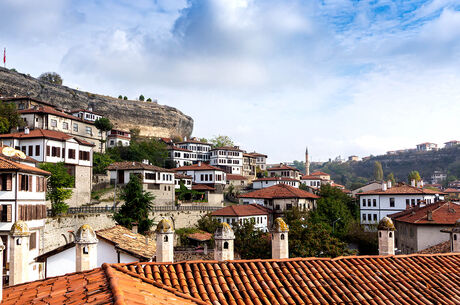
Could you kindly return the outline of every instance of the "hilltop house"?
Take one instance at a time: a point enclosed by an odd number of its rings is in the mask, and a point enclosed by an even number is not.
[[[89,109],[78,109],[70,111],[70,113],[74,116],[84,120],[94,122],[99,119],[102,118],[102,115],[98,113],[92,111],[92,110],[91,106]]]
[[[118,129],[113,129],[107,132],[107,140],[106,144],[107,148],[110,148],[118,146],[128,146],[130,145],[131,137],[131,133],[128,131],[126,131]]]
[[[168,159],[174,167],[180,167],[195,164],[197,163],[197,153],[179,146],[170,145],[167,147],[168,153]]]
[[[267,169],[269,177],[288,177],[296,180],[300,180],[300,171],[296,168],[280,163],[279,165],[274,166]]]
[[[256,165],[257,167],[256,160],[257,160],[256,156],[247,153],[243,153],[243,170],[242,175],[248,177],[252,177],[252,178],[256,176]]]
[[[220,168],[227,173],[234,174],[243,175],[243,151],[238,148],[240,147],[231,147],[225,146],[227,147],[221,147],[215,148],[211,150],[210,164]]]
[[[432,143],[427,142],[423,143],[416,145],[416,150],[419,151],[428,151],[437,150],[437,145],[436,143]]]
[[[299,180],[288,177],[284,177],[274,176],[276,177],[271,177],[259,178],[255,180],[253,180],[253,189],[260,189],[268,187],[282,183],[297,188],[299,188],[300,184]]]
[[[4,145],[13,147],[39,162],[59,163],[62,162],[70,174],[75,177],[75,183],[72,198],[66,201],[70,206],[78,206],[90,202],[92,185],[92,172],[93,150],[94,145],[81,139],[62,132],[43,129],[38,129],[30,130],[26,129],[25,131],[16,133],[0,135],[0,142]]]
[[[199,141],[195,138],[192,138],[194,139],[187,140],[177,143],[177,146],[183,149],[190,151],[196,156],[192,157],[194,158],[193,162],[194,164],[200,161],[203,162],[210,162],[210,158],[212,145],[211,144]]]
[[[263,171],[265,171],[267,167],[266,165],[267,155],[255,152],[250,153],[248,154],[256,157],[256,168],[258,168]]]
[[[450,141],[444,143],[445,145],[444,149],[445,148],[452,148],[458,146],[460,143],[460,141],[454,140]]]

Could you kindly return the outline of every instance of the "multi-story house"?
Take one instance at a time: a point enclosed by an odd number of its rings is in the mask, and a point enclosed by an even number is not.
[[[171,170],[140,162],[126,161],[121,162],[116,162],[108,166],[107,169],[109,172],[111,184],[115,184],[117,186],[121,186],[126,184],[130,181],[131,175],[138,175],[141,179],[144,190],[151,193],[155,196],[154,204],[159,205],[172,205],[175,201],[175,181],[174,172]]]
[[[191,190],[192,188],[192,177],[190,176],[177,173],[174,174],[175,180],[175,189],[180,189],[181,183],[188,189]]]
[[[70,111],[70,112],[72,115],[84,120],[94,122],[99,119],[102,118],[102,115],[92,111],[92,107],[87,110],[83,109],[79,109]]]
[[[95,145],[99,151],[105,151],[105,146],[106,134],[96,128],[93,120],[87,120],[67,113],[57,109],[56,107],[48,103],[26,97],[22,97],[18,98],[11,98],[3,99],[4,101],[13,102],[18,106],[19,113],[26,123],[26,126],[30,129],[43,129],[59,131],[79,138]]]
[[[243,224],[250,221],[254,220],[255,228],[266,232],[271,228],[270,224],[272,223],[271,216],[271,210],[261,205],[257,204],[246,204],[242,205],[231,205],[215,211],[211,214],[213,218],[215,218],[220,222],[225,222],[230,225],[238,224]]]
[[[187,149],[177,146],[169,145],[167,149],[168,151],[168,160],[171,164],[172,166],[177,167],[178,167],[195,164],[197,163],[197,153]]]
[[[266,177],[264,178],[259,178],[255,180],[253,180],[253,189],[260,189],[270,187],[281,183],[292,186],[298,189],[300,185],[300,181],[292,178],[286,177]]]
[[[460,141],[454,140],[450,141],[444,143],[445,145],[444,149],[445,148],[452,148],[457,146],[460,145]]]
[[[118,146],[129,146],[130,144],[131,139],[131,135],[129,131],[125,131],[117,129],[113,129],[107,132],[107,140],[106,142],[107,148],[110,148]]]
[[[309,175],[305,175],[301,177],[301,183],[312,188],[318,188],[325,184],[329,184],[331,185],[335,183],[330,179],[330,175],[326,173],[318,171],[315,171]]]
[[[392,187],[391,182],[383,183],[380,189],[368,191],[356,194],[359,200],[360,206],[360,215],[361,223],[365,225],[377,224],[382,218],[394,213],[403,211],[412,207],[421,206],[439,201],[444,199],[444,193],[426,188],[423,188],[420,183],[418,187],[404,184],[393,186]]]
[[[423,143],[416,145],[416,150],[419,151],[428,151],[437,150],[437,145],[436,143],[432,143],[427,142]]]
[[[268,156],[260,153],[254,152],[253,152],[249,154],[255,157],[256,157],[256,168],[258,168],[263,171],[265,171],[267,167],[266,163],[267,157]]]
[[[269,168],[267,169],[269,177],[287,177],[298,180],[301,178],[300,171],[296,168],[280,163],[280,164]]]
[[[45,220],[47,216],[46,209],[46,180],[50,173],[40,169],[35,166],[37,161],[27,156],[23,153],[11,147],[0,146],[0,236],[5,247],[3,255],[3,266],[4,274],[9,274],[10,269],[7,267],[12,265],[10,252],[12,248],[13,239],[9,238],[12,227],[16,222],[23,222],[27,225],[30,235],[29,234],[28,257],[27,264],[28,268],[27,272],[28,280],[34,280],[42,278],[42,268],[35,262],[35,258],[40,254]],[[15,257],[19,259],[23,258]]]
[[[224,170],[226,173],[242,175],[243,173],[243,151],[238,148],[237,146],[233,147],[226,146],[222,147],[215,148],[211,150],[211,157],[210,164],[218,167]]]
[[[184,149],[188,150],[196,154],[196,159],[195,164],[199,161],[204,162],[209,162],[211,153],[212,146],[211,144],[199,141],[194,138],[190,140],[187,140],[177,143],[177,146]]]
[[[251,154],[245,153],[243,153],[243,176],[250,177],[255,177],[256,175],[256,170],[257,164],[256,162],[257,158]]]
[[[434,171],[431,177],[431,183],[434,184],[438,184],[442,183],[446,178],[447,180],[447,174],[446,172],[438,171]]]
[[[66,202],[71,206],[79,206],[90,201],[92,182],[92,173],[93,149],[94,145],[77,137],[71,136],[62,132],[42,129],[28,130],[26,127],[25,131],[11,134],[6,134],[0,135],[0,142],[4,145],[13,147],[39,162],[59,163],[63,162],[69,173],[75,177],[75,186],[73,190],[72,198]]]

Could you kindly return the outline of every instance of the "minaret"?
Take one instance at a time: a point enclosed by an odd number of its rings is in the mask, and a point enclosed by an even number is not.
[[[97,246],[98,240],[94,231],[89,224],[83,224],[77,231],[75,237],[76,259],[76,271],[79,272],[96,268],[97,266]]]
[[[395,234],[395,229],[394,225],[392,221],[389,217],[383,217],[380,221],[378,225],[378,245],[379,255],[395,255],[395,239],[394,232]]]
[[[220,223],[215,232],[214,235],[215,242],[214,259],[218,261],[230,260],[234,260],[234,242],[235,236],[233,231],[229,224],[224,222]]]
[[[10,248],[10,273],[9,284],[10,286],[26,282],[28,281],[29,267],[29,244],[30,232],[27,224],[23,221],[16,221],[13,225],[10,232],[11,233]]]
[[[310,174],[310,163],[309,158],[308,147],[306,147],[305,160],[305,174],[308,175]]]
[[[281,217],[275,219],[271,234],[272,236],[272,259],[280,259],[289,258],[288,234],[289,228],[288,226]]]
[[[174,234],[174,229],[173,225],[171,221],[167,219],[162,219],[158,224],[156,230],[156,262],[174,262],[174,250],[173,246]]]

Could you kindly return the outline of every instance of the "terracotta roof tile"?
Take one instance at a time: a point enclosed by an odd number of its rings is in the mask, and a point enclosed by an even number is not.
[[[58,110],[53,106],[39,106],[38,108],[34,109],[33,108],[29,109],[19,110],[18,113],[22,114],[41,113],[50,114],[70,119],[84,122],[90,124],[94,124],[94,122],[83,119],[82,119],[71,114],[66,113]]]
[[[192,190],[203,191],[211,191],[215,190],[215,188],[211,186],[203,184],[193,184],[192,186]]]
[[[253,182],[262,181],[294,181],[301,182],[297,179],[296,179],[288,177],[265,177],[263,178],[259,178],[255,180],[253,180]]]
[[[160,172],[173,172],[173,170],[169,169],[167,169],[156,166],[135,161],[124,161],[120,162],[115,162],[108,166],[106,169],[110,171],[111,170],[134,170],[138,169],[155,171]]]
[[[389,215],[394,221],[398,221],[403,222],[416,224],[431,225],[454,225],[457,220],[460,219],[460,203],[454,202],[449,202],[441,201],[434,203],[430,204],[420,207],[416,207],[400,212]],[[427,216],[429,211],[431,210],[432,220],[428,220]]]
[[[86,141],[82,140],[78,138],[59,131],[42,129],[32,129],[27,135],[23,130],[23,132],[4,134],[0,135],[0,138],[13,138],[17,139],[38,138],[45,138],[57,140],[61,141],[65,141],[73,138],[78,142],[83,145],[91,146],[95,146],[95,145]]]
[[[419,188],[410,186],[405,184],[400,184],[402,185],[397,185],[387,189],[386,191],[380,189],[368,191],[367,192],[357,193],[357,195],[369,195],[390,194],[395,194],[393,195],[404,194],[444,194],[443,192],[437,191],[432,190],[427,188]]]
[[[248,179],[244,176],[235,174],[227,174],[226,177],[227,180],[246,180]]]
[[[167,148],[167,150],[171,150],[182,151],[187,152],[191,152],[193,151],[184,148],[178,147],[180,146],[169,145]]]
[[[270,214],[271,210],[262,206],[258,204],[240,204],[236,205],[233,205],[222,208],[213,212],[212,213],[213,216],[231,216],[235,217],[239,216],[266,215]]]
[[[299,171],[298,169],[290,166],[288,166],[284,164],[280,164],[280,165],[272,167],[267,169],[267,171],[273,171],[286,170],[290,170]]]
[[[316,199],[320,197],[311,193],[291,186],[282,183],[265,188],[247,193],[243,194],[238,197],[243,198],[259,198],[263,199],[278,198],[307,198]]]
[[[187,234],[187,237],[194,240],[201,241],[207,241],[212,239],[213,234],[207,232],[201,231],[199,232]]]
[[[318,171],[316,171],[310,174],[313,176],[317,176],[324,175],[330,176],[330,174],[324,172]]]
[[[460,190],[452,188],[448,188],[444,190],[444,193],[460,193]]]
[[[8,146],[4,146],[0,144],[0,156],[2,156],[4,158],[14,161],[24,162],[33,163],[39,163],[38,161],[26,155],[26,158],[24,159],[21,158],[15,155],[16,156],[7,156],[3,154],[3,149],[8,148],[10,147]]]
[[[10,170],[22,172],[32,173],[36,174],[49,176],[51,173],[42,169],[24,164],[16,162],[0,156],[0,171],[10,171]]]
[[[444,242],[443,242],[425,249],[418,252],[418,253],[423,254],[430,254],[443,253],[447,253],[451,251],[450,241],[446,241]]]

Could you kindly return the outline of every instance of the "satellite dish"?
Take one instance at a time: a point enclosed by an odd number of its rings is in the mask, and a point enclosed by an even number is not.
[[[8,157],[12,157],[16,155],[16,150],[14,148],[10,147],[4,147],[2,151],[3,155],[7,156]]]
[[[26,159],[26,155],[21,151],[17,150],[15,152],[17,157],[18,157],[22,159]]]

